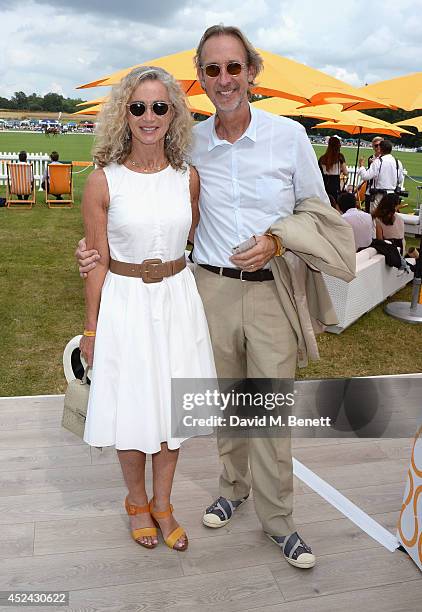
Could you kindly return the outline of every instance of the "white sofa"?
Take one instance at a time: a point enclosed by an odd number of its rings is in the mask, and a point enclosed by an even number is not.
[[[323,274],[326,285],[330,295],[339,321],[337,325],[327,327],[326,331],[339,334],[359,318],[402,288],[413,279],[413,273],[408,273],[387,266],[383,255],[378,254],[374,248],[370,247],[356,254],[356,278],[349,283],[337,278]],[[415,260],[409,260],[412,264]]]
[[[398,213],[404,221],[404,230],[406,235],[418,236],[422,236],[422,206],[420,206],[418,214],[412,214]]]

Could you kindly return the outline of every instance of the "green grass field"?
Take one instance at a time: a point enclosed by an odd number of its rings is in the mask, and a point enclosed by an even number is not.
[[[38,192],[36,207],[28,211],[19,211],[0,208],[0,239],[1,243],[0,276],[0,396],[62,393],[66,387],[62,365],[63,349],[69,339],[81,332],[83,319],[83,281],[79,278],[73,256],[76,244],[83,232],[80,210],[81,193],[89,170],[75,176],[75,208],[50,210],[44,206],[44,192]],[[422,370],[422,357],[419,352],[421,332],[420,327],[399,322],[385,315],[381,306],[366,315],[339,336],[324,333],[318,339],[322,360],[299,372],[300,377],[314,378],[418,372]],[[58,150],[63,160],[89,160],[93,138],[89,135],[68,135],[48,138],[41,134],[0,133],[0,152],[26,150],[30,152],[47,152]],[[421,176],[422,154],[404,154],[399,156],[412,175]],[[410,301],[410,286],[408,286],[393,298]],[[349,164],[349,153],[353,157],[353,149],[344,149]],[[4,197],[5,189],[0,186],[0,195]]]
[[[93,134],[70,134],[54,136],[47,136],[42,133],[36,132],[0,132],[0,153],[5,152],[18,152],[22,149],[32,153],[49,153],[54,150],[57,150],[63,160],[72,160],[87,161],[91,159],[91,150],[93,142]]]

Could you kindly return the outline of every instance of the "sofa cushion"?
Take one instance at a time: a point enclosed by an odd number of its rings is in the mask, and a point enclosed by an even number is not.
[[[398,213],[403,220],[406,224],[414,225],[418,225],[421,221],[421,219],[419,215],[415,215],[400,213]]]
[[[373,247],[369,247],[359,251],[356,255],[356,267],[358,267],[360,263],[372,258],[377,252]]]

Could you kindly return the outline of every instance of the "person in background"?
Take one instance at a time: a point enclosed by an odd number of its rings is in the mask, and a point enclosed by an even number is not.
[[[41,186],[44,191],[46,188],[46,184],[48,173],[48,165],[60,164],[59,157],[59,153],[56,151],[52,151],[50,155],[50,162],[46,167],[43,174]],[[60,200],[62,199],[62,195],[58,194],[60,195],[56,195],[56,200]]]
[[[23,150],[19,152],[18,159],[18,164],[27,164],[27,151]],[[18,193],[17,198],[19,200],[28,200],[29,198],[29,194],[27,195],[19,195]]]
[[[365,169],[365,159],[359,158],[359,164],[358,175],[365,181],[372,180],[372,190],[377,190],[377,193],[373,194],[373,200],[371,197],[370,208],[372,213],[386,193],[392,193],[402,184],[404,176],[402,163],[391,154],[392,150],[392,145],[391,141],[383,139],[379,144],[380,155],[374,160],[368,170]]]
[[[380,144],[383,139],[381,136],[375,136],[372,141],[373,154],[368,158],[367,165],[367,169],[369,169],[372,163],[376,158],[380,156]],[[370,191],[373,185],[373,181],[368,179],[365,194],[365,212],[370,213],[370,208],[371,196]]]
[[[340,151],[341,147],[340,139],[336,136],[331,136],[328,141],[327,151],[319,158],[318,163],[323,177],[325,189],[328,195],[330,195],[337,201],[341,189],[340,178],[342,176],[347,178],[348,172],[344,156]]]
[[[370,214],[363,211],[359,208],[354,194],[345,192],[338,197],[338,206],[342,214],[343,219],[351,225],[354,235],[356,252],[371,245],[374,234],[373,220]]]
[[[404,234],[404,222],[401,216],[396,213],[400,203],[400,199],[398,195],[394,193],[384,195],[372,214],[375,221],[376,238],[380,240],[388,240],[394,245],[399,248],[401,254],[403,254],[405,245]]]

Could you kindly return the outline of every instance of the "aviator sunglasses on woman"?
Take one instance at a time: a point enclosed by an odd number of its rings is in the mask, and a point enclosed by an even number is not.
[[[136,101],[126,105],[133,116],[138,117],[142,116],[145,112],[147,108],[151,108],[155,115],[160,116],[164,116],[168,111],[171,104],[163,101],[156,101],[151,104],[147,104],[141,101]]]

